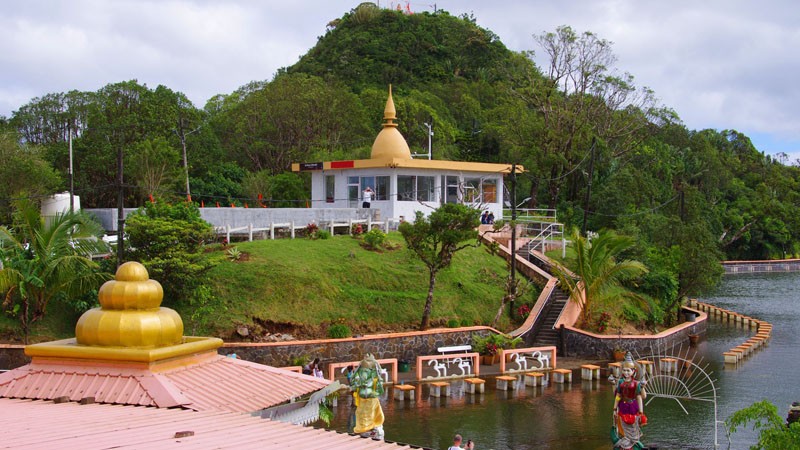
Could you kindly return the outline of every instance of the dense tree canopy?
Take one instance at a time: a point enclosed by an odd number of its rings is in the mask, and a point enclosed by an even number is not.
[[[31,100],[2,124],[19,135],[19,146],[1,145],[19,157],[39,188],[32,196],[64,188],[53,175],[67,179],[69,136],[73,137],[76,190],[84,207],[115,207],[117,195],[117,154],[123,153],[126,207],[140,206],[152,192],[166,199],[184,197],[190,190],[193,200],[224,205],[269,201],[276,206],[291,206],[308,199],[309,179],[285,174],[292,162],[365,158],[379,129],[388,83],[393,83],[400,130],[415,153],[427,151],[428,126],[434,127],[433,158],[525,164],[527,172],[519,177],[519,192],[530,198],[527,206],[557,208],[560,221],[589,230],[612,229],[636,239],[629,256],[651,269],[645,280],[654,297],[696,294],[714,285],[720,277],[719,259],[781,258],[800,255],[800,168],[783,164],[755,148],[747,137],[734,130],[688,130],[677,113],[657,102],[655,92],[635,85],[633,75],[618,72],[611,43],[592,33],[561,26],[549,33],[531,29],[533,47],[549,61],[538,68],[529,52],[511,52],[492,32],[476,25],[474,17],[455,17],[443,11],[410,15],[364,3],[331,22],[315,46],[294,65],[280,70],[273,79],[254,81],[233,92],[216,95],[200,108],[166,86],[148,87],[134,80],[112,83],[93,92],[50,93]],[[11,175],[3,171],[4,185],[11,185]],[[170,161],[171,169],[153,163],[159,160]]]

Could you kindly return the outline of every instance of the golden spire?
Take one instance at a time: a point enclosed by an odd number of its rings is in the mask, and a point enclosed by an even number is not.
[[[411,155],[410,150],[406,141],[402,135],[397,129],[397,124],[393,121],[397,120],[395,106],[393,101],[391,84],[389,87],[389,92],[388,97],[384,111],[384,119],[383,128],[376,138],[372,146],[371,159],[411,159]]]
[[[397,123],[392,122],[397,119],[396,114],[396,109],[393,101],[392,92],[392,87],[390,83],[388,97],[384,111],[384,127],[397,127]]]

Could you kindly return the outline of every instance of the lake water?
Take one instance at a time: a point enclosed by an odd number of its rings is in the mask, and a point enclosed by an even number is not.
[[[580,381],[577,376],[572,385],[551,384],[543,387],[528,387],[515,391],[496,391],[493,380],[487,380],[486,393],[476,396],[461,393],[458,382],[453,383],[454,396],[447,398],[429,398],[426,387],[415,403],[392,401],[390,388],[382,404],[386,418],[384,426],[386,439],[437,449],[446,449],[457,432],[475,441],[477,449],[609,449],[613,390],[609,381]],[[791,401],[800,401],[800,384],[796,381],[800,370],[800,293],[800,273],[728,275],[714,294],[700,300],[772,323],[774,327],[771,342],[736,367],[724,366],[722,353],[746,340],[753,332],[711,321],[706,335],[696,349],[694,361],[709,371],[717,389],[717,415],[721,421],[737,410],[763,399],[773,401],[784,418]],[[644,408],[649,418],[643,442],[663,448],[714,448],[714,410],[712,402],[684,401],[688,416],[673,399],[655,398]],[[724,426],[720,425],[717,438],[721,448],[746,449],[757,441],[752,430],[742,430],[731,436],[730,447]],[[331,428],[346,433],[352,411],[350,399],[344,397],[339,403]]]

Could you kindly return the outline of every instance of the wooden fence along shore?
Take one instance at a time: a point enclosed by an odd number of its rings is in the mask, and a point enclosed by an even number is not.
[[[755,334],[741,344],[732,348],[728,351],[723,353],[724,360],[726,364],[737,364],[756,351],[767,344],[771,336],[772,325],[766,321],[760,320],[706,303],[695,300],[690,300],[690,306],[706,313],[712,318],[721,322],[751,330],[755,330]]]
[[[726,274],[749,273],[787,272],[800,272],[800,259],[786,259],[784,260],[743,261],[723,261],[722,264]]]

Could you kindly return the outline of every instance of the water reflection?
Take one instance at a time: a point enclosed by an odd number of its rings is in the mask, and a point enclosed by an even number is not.
[[[387,439],[438,449],[446,449],[456,432],[476,442],[477,448],[522,450],[557,448],[582,449],[610,449],[611,410],[613,403],[612,385],[603,379],[596,381],[582,381],[576,376],[572,385],[551,383],[545,386],[525,386],[522,379],[518,390],[497,391],[493,380],[487,380],[485,394],[464,394],[463,381],[452,382],[450,398],[430,398],[428,386],[419,387],[415,403],[394,401],[390,391],[381,401],[386,416],[385,429]],[[694,363],[709,370],[717,388],[718,418],[722,421],[735,411],[763,399],[773,401],[784,416],[790,402],[800,400],[796,382],[782,379],[800,372],[800,340],[795,330],[800,321],[799,295],[796,290],[800,274],[756,274],[728,276],[715,295],[701,300],[773,323],[774,327],[771,342],[736,366],[725,366],[721,354],[744,341],[753,331],[731,324],[710,324],[707,334],[694,349]],[[644,407],[650,423],[644,428],[644,442],[658,444],[659,448],[714,448],[714,411],[712,402],[696,401],[681,402],[686,411],[674,400],[655,398]],[[349,400],[341,400],[330,428],[346,432],[351,409]],[[747,449],[756,442],[752,430],[734,434],[731,449]],[[729,448],[722,426],[718,434],[720,448]]]

